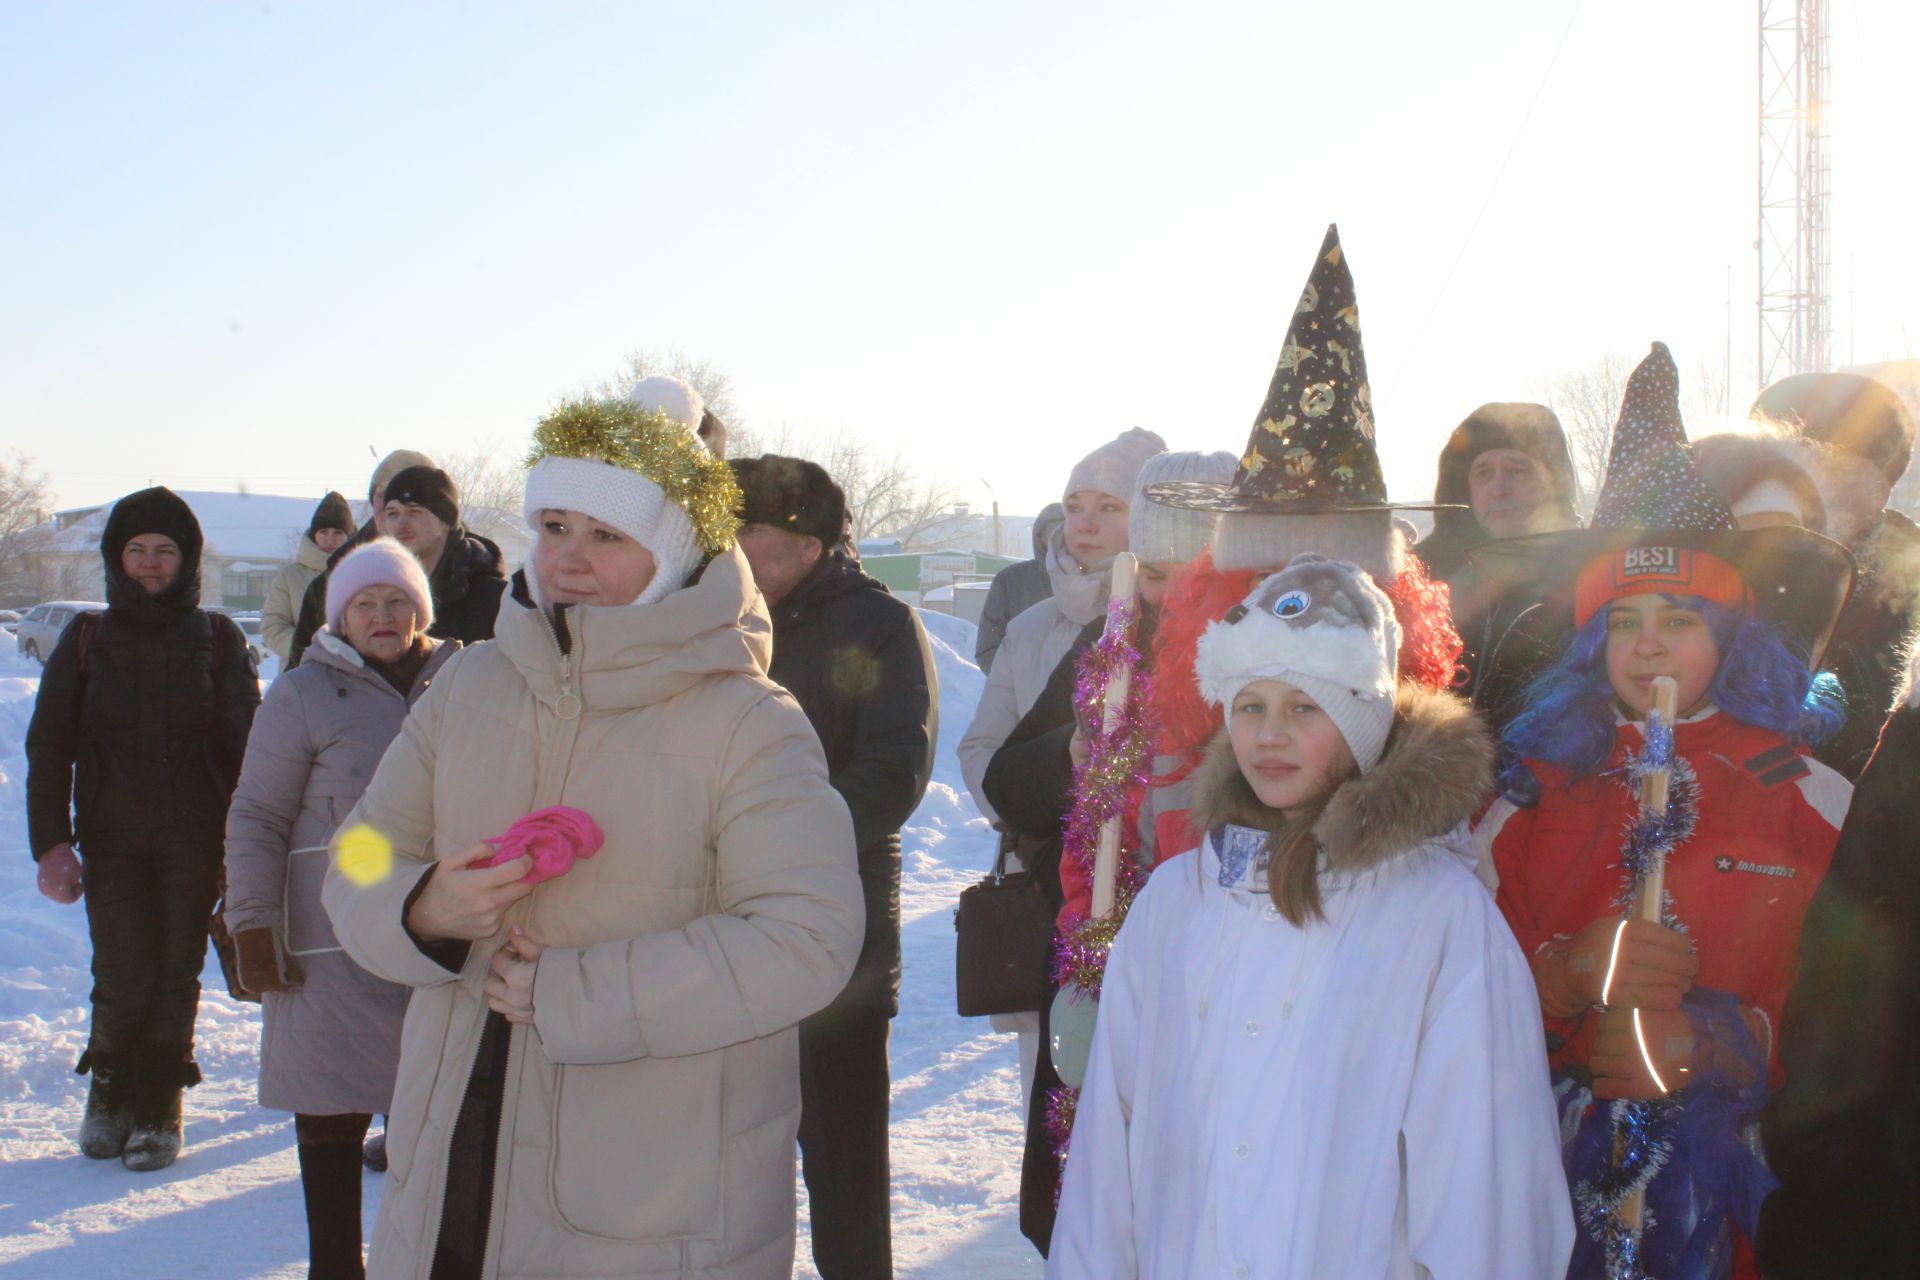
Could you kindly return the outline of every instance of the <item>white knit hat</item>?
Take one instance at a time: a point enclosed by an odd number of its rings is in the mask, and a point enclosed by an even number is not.
[[[696,434],[704,405],[696,390],[679,378],[660,376],[642,380],[625,400],[586,400],[566,402],[542,419],[536,430],[522,512],[529,526],[537,530],[543,510],[577,510],[632,537],[650,552],[656,563],[656,574],[634,603],[651,604],[682,586],[707,554],[732,546],[740,494],[729,467],[709,453]],[[538,595],[536,576],[529,570],[529,585]]]
[[[1227,709],[1248,684],[1264,679],[1283,681],[1309,694],[1338,726],[1362,773],[1379,763],[1393,720],[1400,630],[1389,599],[1363,570],[1352,564],[1303,553],[1285,569],[1259,583],[1243,602],[1205,630],[1197,646],[1195,676],[1204,698]]]
[[[1308,552],[1357,564],[1378,582],[1392,582],[1405,568],[1406,543],[1395,526],[1391,509],[1355,511],[1295,512],[1230,511],[1219,514],[1211,543],[1214,567],[1223,571],[1244,570],[1268,571],[1288,564],[1295,556]]]
[[[1134,494],[1140,469],[1148,459],[1166,451],[1166,444],[1156,433],[1134,427],[1095,449],[1075,466],[1062,493],[1063,500],[1076,492],[1097,491],[1125,500]]]
[[[1183,564],[1196,558],[1213,537],[1214,513],[1173,507],[1151,501],[1143,494],[1147,485],[1160,482],[1191,481],[1230,483],[1239,461],[1231,452],[1167,452],[1149,458],[1139,472],[1128,510],[1129,550],[1143,564]]]
[[[416,608],[418,629],[424,631],[433,624],[434,613],[428,577],[416,556],[391,537],[381,536],[370,540],[351,551],[330,570],[327,579],[325,608],[328,630],[336,635],[342,634],[342,618],[353,597],[368,587],[379,585],[392,586],[406,593]]]

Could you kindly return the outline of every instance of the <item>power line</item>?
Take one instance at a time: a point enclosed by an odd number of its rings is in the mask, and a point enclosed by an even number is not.
[[[1438,310],[1487,210],[1541,96],[1548,83],[1582,6],[1583,0],[1575,0],[1575,4],[1547,66],[1508,148],[1468,229],[1461,245],[1427,313],[1408,348],[1396,376],[1403,376],[1428,328]]]

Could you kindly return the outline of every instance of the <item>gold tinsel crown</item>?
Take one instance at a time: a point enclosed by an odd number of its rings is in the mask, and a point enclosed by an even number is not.
[[[637,473],[659,487],[668,499],[686,511],[700,545],[709,553],[725,552],[734,545],[743,498],[731,467],[708,451],[693,432],[660,410],[649,410],[625,398],[597,397],[564,401],[538,421],[525,465],[530,468],[546,456],[593,460]]]

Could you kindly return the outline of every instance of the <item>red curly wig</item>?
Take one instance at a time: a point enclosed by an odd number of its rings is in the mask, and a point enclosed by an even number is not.
[[[1158,732],[1155,753],[1183,757],[1182,766],[1155,781],[1165,785],[1187,776],[1197,765],[1200,752],[1224,723],[1221,712],[1202,698],[1193,675],[1198,642],[1206,628],[1243,600],[1263,574],[1253,570],[1217,570],[1210,549],[1175,573],[1165,598],[1151,656],[1150,710]],[[1403,573],[1382,588],[1392,602],[1403,635],[1398,659],[1401,677],[1433,689],[1452,688],[1464,674],[1459,663],[1465,648],[1452,620],[1449,587],[1430,578],[1419,557],[1407,553]]]

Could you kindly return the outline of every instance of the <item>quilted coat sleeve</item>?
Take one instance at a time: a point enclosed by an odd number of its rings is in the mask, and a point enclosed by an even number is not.
[[[701,1053],[777,1033],[828,1004],[845,987],[862,945],[864,916],[852,825],[845,803],[828,784],[825,758],[809,722],[785,693],[770,693],[754,702],[727,737],[720,768],[714,846],[716,911],[677,929],[575,949],[548,949],[539,960],[534,993],[535,1023],[546,1057],[559,1064],[593,1064]]]
[[[339,942],[354,961],[373,974],[404,985],[426,987],[458,980],[461,975],[429,957],[402,925],[410,895],[437,863],[431,850],[436,743],[462,652],[454,656],[405,720],[400,733],[386,751],[362,799],[346,817],[335,840],[321,897]],[[382,835],[392,845],[391,869],[368,884],[358,884],[340,870],[340,838],[363,825]]]

